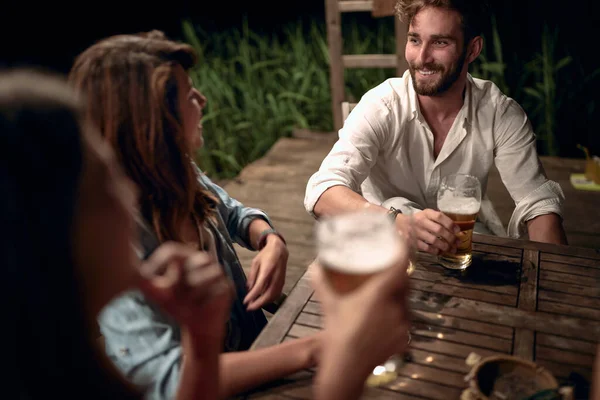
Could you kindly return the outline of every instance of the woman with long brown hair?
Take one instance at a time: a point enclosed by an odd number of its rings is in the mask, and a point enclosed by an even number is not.
[[[196,56],[191,46],[167,40],[161,32],[154,31],[150,33],[109,37],[93,45],[78,56],[70,73],[70,81],[87,97],[87,116],[100,127],[101,133],[114,148],[128,175],[140,187],[139,206],[142,214],[160,241],[173,240],[212,252],[235,284],[237,294],[227,325],[227,335],[220,360],[221,366],[220,393],[225,397],[314,365],[318,354],[320,335],[291,341],[266,349],[247,351],[267,321],[260,308],[276,299],[282,290],[288,253],[283,237],[274,229],[267,215],[260,210],[246,207],[234,199],[202,173],[193,161],[194,152],[203,144],[201,117],[206,100],[194,87],[186,71],[196,63]],[[122,296],[107,307],[99,321],[106,345],[106,352],[121,370],[136,383],[150,388],[151,398],[171,398],[179,381],[181,361],[188,355],[181,345],[179,327],[158,310],[142,293],[133,291]],[[233,246],[233,241],[257,252],[247,281]],[[199,320],[199,325],[211,322]]]
[[[4,305],[2,333],[7,335],[3,358],[8,368],[4,375],[3,398],[36,399],[51,397],[66,399],[143,399],[143,392],[126,381],[99,349],[94,335],[97,315],[112,298],[133,287],[141,291],[179,323],[187,354],[179,387],[172,395],[178,399],[217,399],[218,361],[219,352],[214,349],[223,339],[225,332],[223,328],[231,301],[232,287],[213,257],[177,243],[163,243],[142,264],[134,252],[138,235],[135,215],[136,189],[122,171],[111,148],[103,143],[96,129],[84,119],[84,106],[64,79],[37,71],[16,70],[0,73],[0,147],[4,153],[0,160],[0,218],[5,236],[0,243],[0,264],[5,285],[0,293],[0,304]],[[196,325],[198,315],[205,320],[203,325]]]

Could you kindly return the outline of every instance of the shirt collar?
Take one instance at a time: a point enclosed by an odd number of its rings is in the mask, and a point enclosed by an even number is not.
[[[412,78],[409,71],[406,71],[406,78],[409,102],[410,112],[409,122],[416,118],[424,122],[420,109],[417,95],[414,89]],[[473,110],[471,108],[473,79],[471,75],[467,73],[467,77],[465,91],[464,102],[458,115],[464,115],[465,121],[466,124],[470,124],[472,119]]]

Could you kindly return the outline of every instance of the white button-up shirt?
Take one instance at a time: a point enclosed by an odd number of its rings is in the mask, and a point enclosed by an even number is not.
[[[421,113],[410,75],[408,71],[400,78],[391,78],[366,93],[350,114],[339,132],[339,138],[307,185],[305,200],[305,209],[314,216],[313,209],[320,196],[330,187],[343,185],[361,194],[370,202],[380,204],[391,197],[402,197],[425,208],[436,209],[438,187],[442,177],[454,173],[466,173],[476,176],[482,184],[482,194],[486,192],[489,171],[494,162],[516,206],[507,230],[510,237],[519,237],[526,231],[525,222],[537,216],[552,213],[562,216],[563,193],[558,183],[548,180],[536,151],[535,135],[524,111],[514,100],[504,95],[494,83],[468,75],[464,103],[449,132],[437,158],[433,156],[434,140],[432,132]]]

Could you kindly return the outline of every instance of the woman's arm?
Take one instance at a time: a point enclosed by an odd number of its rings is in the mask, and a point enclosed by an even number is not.
[[[220,214],[224,221],[229,234],[233,241],[246,248],[253,250],[256,243],[252,242],[250,236],[250,226],[254,221],[260,220],[272,228],[271,221],[265,212],[255,208],[247,207],[237,200],[233,198],[222,188],[214,183],[204,174],[199,170],[200,177],[200,183],[218,197],[219,201],[218,209]]]
[[[320,348],[320,338],[322,333],[311,336],[288,341],[281,344],[256,350],[240,352],[224,353],[220,355],[220,398],[227,398],[269,382],[284,377],[301,370],[315,366],[317,361]]]
[[[182,342],[183,354],[180,370],[180,378],[175,400],[197,400],[200,393],[202,398],[207,400],[219,398],[219,359],[221,343],[209,338],[195,337],[187,331],[182,331]]]

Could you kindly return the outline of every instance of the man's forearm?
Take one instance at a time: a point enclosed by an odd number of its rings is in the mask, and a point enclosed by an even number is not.
[[[220,355],[220,398],[227,398],[269,382],[313,366],[318,352],[319,338],[318,334],[316,335],[290,341],[277,345],[257,350],[226,353]]]
[[[539,216],[527,221],[527,225],[529,237],[530,240],[540,242],[565,245],[568,244],[565,232],[563,227],[561,218],[556,214],[553,213]]]
[[[322,194],[316,204],[313,211],[317,217],[321,217],[334,215],[346,212],[364,209],[367,207],[371,210],[379,210],[383,212],[389,211],[383,207],[368,202],[364,197],[345,186],[340,185],[331,187]]]

